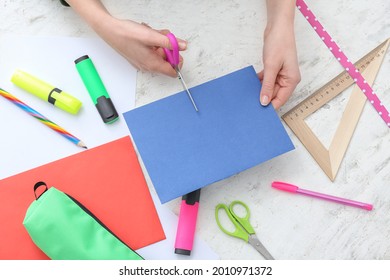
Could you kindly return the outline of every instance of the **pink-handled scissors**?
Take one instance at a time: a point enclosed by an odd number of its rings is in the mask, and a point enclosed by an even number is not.
[[[198,112],[198,109],[188,88],[184,80],[181,72],[179,68],[180,59],[179,58],[179,48],[178,43],[176,38],[173,33],[169,33],[166,35],[170,41],[172,47],[172,51],[166,48],[164,48],[165,55],[167,60],[176,71],[178,75],[178,77],[182,84],[184,89],[187,93],[196,111]]]

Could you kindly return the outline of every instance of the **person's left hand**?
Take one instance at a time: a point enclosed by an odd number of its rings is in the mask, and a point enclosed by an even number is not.
[[[264,69],[257,75],[262,83],[262,87],[260,95],[260,103],[264,106],[268,105],[271,101],[275,109],[278,109],[285,104],[295,89],[301,78],[298,63],[293,26],[279,25],[274,25],[271,27],[267,26],[264,35],[263,60]]]

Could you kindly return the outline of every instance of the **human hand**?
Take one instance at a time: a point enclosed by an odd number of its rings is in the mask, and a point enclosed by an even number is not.
[[[267,105],[271,102],[275,109],[279,109],[289,99],[301,78],[298,63],[293,26],[288,26],[281,24],[269,24],[265,30],[264,35],[263,60],[264,69],[257,75],[262,83],[262,88],[260,94],[260,101],[263,106]]]
[[[166,61],[166,57],[163,48],[172,49],[169,39],[166,35],[170,30],[160,30],[158,31],[145,24],[140,24],[130,20],[120,20],[112,17],[111,20],[102,25],[102,27],[96,30],[99,35],[118,52],[124,57],[136,68],[142,71],[147,71],[157,73],[161,73],[172,77],[176,77],[177,73],[170,64]],[[186,41],[177,38],[180,51],[186,50],[187,45]],[[183,59],[180,55],[180,61],[179,68],[181,68],[183,63]]]
[[[142,71],[147,71],[159,73],[174,77],[178,76],[172,67],[165,59],[165,55],[163,48],[171,49],[171,45],[167,36],[168,30],[162,30],[158,31],[151,28],[146,24],[140,24],[130,20],[124,20],[118,19],[112,16],[105,7],[100,0],[67,0],[68,4],[94,29],[96,33],[125,58],[136,68]],[[182,51],[186,49],[187,43],[183,40],[177,38],[179,46],[179,50]],[[180,61],[179,68],[181,68],[184,59],[180,56]]]

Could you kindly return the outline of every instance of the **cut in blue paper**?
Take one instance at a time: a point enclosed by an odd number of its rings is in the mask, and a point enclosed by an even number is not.
[[[293,145],[272,105],[264,107],[259,104],[259,94],[261,85],[254,68],[250,66],[192,88],[190,90],[199,109],[199,113],[195,111],[193,105],[184,91],[124,113],[125,120],[156,191],[162,203],[164,203],[215,182],[226,178],[294,149]]]

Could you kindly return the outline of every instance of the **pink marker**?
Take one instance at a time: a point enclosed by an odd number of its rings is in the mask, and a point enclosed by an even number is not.
[[[199,206],[200,194],[201,189],[199,189],[194,191],[183,196],[181,205],[175,243],[175,254],[190,255],[193,245],[194,237]]]
[[[342,204],[356,207],[364,209],[370,211],[373,209],[373,205],[365,203],[355,201],[342,198],[329,195],[302,189],[294,185],[282,182],[278,182],[276,181],[272,183],[272,187],[281,190],[294,193],[299,193],[305,195],[322,199],[335,202]]]

